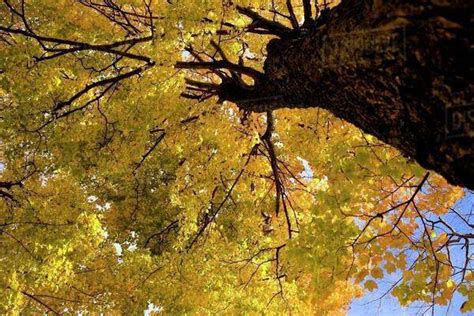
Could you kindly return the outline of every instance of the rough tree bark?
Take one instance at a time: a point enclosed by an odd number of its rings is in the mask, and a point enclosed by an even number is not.
[[[403,154],[412,158],[425,168],[433,170],[444,176],[450,183],[474,189],[474,144],[473,131],[474,113],[470,104],[473,96],[472,7],[471,1],[427,0],[398,0],[394,1],[370,0],[343,0],[341,4],[329,11],[325,11],[309,28],[293,29],[267,25],[249,10],[241,8],[240,12],[253,19],[254,32],[258,26],[260,33],[272,33],[279,36],[269,41],[263,75],[255,76],[255,85],[247,86],[234,81],[222,82],[215,90],[220,99],[234,102],[243,110],[258,112],[283,108],[298,108],[321,107],[400,150]],[[456,132],[449,122],[453,117],[459,121],[460,117],[471,122],[459,125]]]

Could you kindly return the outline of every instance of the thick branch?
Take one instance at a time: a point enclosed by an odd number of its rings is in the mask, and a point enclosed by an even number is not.
[[[175,68],[182,69],[226,69],[234,71],[251,76],[252,78],[257,79],[261,78],[262,74],[258,71],[252,68],[240,65],[235,64],[224,60],[219,61],[201,62],[178,62],[175,64]]]
[[[287,38],[293,34],[293,30],[289,28],[278,22],[273,21],[265,18],[256,13],[249,8],[242,7],[237,5],[237,11],[242,14],[252,19],[252,23],[247,27],[247,31],[252,33],[263,34],[272,34],[277,36],[281,38]]]

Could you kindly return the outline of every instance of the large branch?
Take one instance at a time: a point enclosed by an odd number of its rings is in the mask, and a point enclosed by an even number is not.
[[[237,6],[237,11],[242,14],[252,19],[252,23],[247,27],[247,31],[253,33],[262,34],[266,34],[275,35],[281,38],[288,38],[295,32],[290,28],[278,22],[267,19],[261,16],[249,8]]]
[[[230,70],[251,76],[252,78],[257,79],[261,77],[262,73],[252,68],[240,65],[234,64],[228,61],[222,60],[223,61],[199,62],[178,62],[175,64],[175,68],[182,69],[226,69]]]

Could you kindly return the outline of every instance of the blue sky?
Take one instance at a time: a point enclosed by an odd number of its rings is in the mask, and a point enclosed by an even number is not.
[[[421,304],[414,303],[407,307],[400,306],[395,298],[389,294],[381,299],[378,298],[400,277],[394,274],[379,281],[378,284],[379,288],[375,291],[367,294],[363,297],[354,301],[351,305],[348,315],[353,316],[404,316],[421,315],[426,310],[426,306],[420,308]],[[470,313],[460,314],[460,305],[465,301],[464,297],[458,294],[454,296],[450,307],[436,307],[435,311],[435,315],[442,315],[457,316],[459,315],[474,316],[474,313]],[[455,206],[456,210],[466,213],[474,212],[474,193],[467,191],[465,196],[457,202]],[[465,229],[460,221],[452,221],[454,228]],[[427,315],[432,315],[430,311]]]

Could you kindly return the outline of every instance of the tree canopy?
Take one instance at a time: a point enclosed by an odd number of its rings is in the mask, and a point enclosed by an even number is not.
[[[426,170],[394,148],[321,108],[244,111],[219,92],[215,82],[249,85],[260,76],[272,34],[318,25],[337,3],[279,0],[238,1],[120,0],[2,0],[0,14],[0,313],[103,313],[141,314],[150,304],[163,313],[286,314],[345,315],[352,300],[378,288],[378,282],[388,275],[400,276],[384,295],[394,295],[403,306],[419,301],[432,311],[438,305],[448,305],[456,292],[464,297],[463,312],[474,311],[474,277],[472,265],[473,224],[468,215],[454,206],[466,190],[447,183],[442,176]]]

